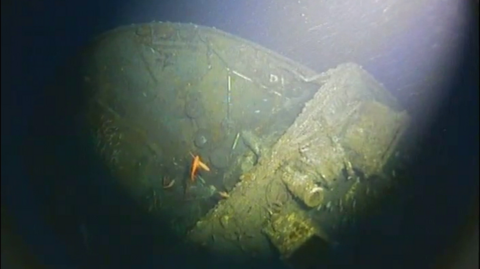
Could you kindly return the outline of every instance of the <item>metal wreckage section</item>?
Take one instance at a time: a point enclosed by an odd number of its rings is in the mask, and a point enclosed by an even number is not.
[[[91,61],[83,69],[83,85],[92,95],[83,121],[90,131],[98,153],[122,185],[127,187],[151,215],[172,216],[170,212],[195,205],[176,201],[184,194],[185,168],[191,161],[189,152],[193,151],[208,159],[218,173],[202,174],[202,181],[210,182],[209,195],[220,189],[225,190],[222,200],[206,213],[193,217],[185,241],[215,255],[241,261],[275,256],[277,251],[284,261],[298,268],[321,262],[318,253],[309,259],[301,258],[303,253],[328,248],[339,230],[360,215],[379,199],[384,189],[388,189],[392,182],[382,171],[393,154],[408,124],[408,115],[382,86],[357,64],[347,63],[319,74],[260,46],[214,29],[187,24],[154,23],[117,29],[100,37],[86,53]],[[255,107],[258,100],[263,100],[261,106]],[[190,187],[192,192],[197,186]]]
[[[315,81],[321,85],[311,101],[307,102],[302,112],[273,146],[265,146],[261,139],[251,134],[242,134],[246,144],[259,159],[255,166],[242,172],[241,180],[230,193],[229,198],[220,202],[216,207],[197,223],[188,235],[189,239],[214,252],[242,259],[246,255],[261,255],[269,252],[270,241],[277,249],[285,261],[304,264],[305,260],[296,260],[297,252],[322,253],[305,247],[322,250],[331,242],[330,235],[336,234],[333,228],[343,222],[345,217],[355,218],[355,214],[376,199],[364,192],[372,188],[374,192],[380,192],[384,184],[362,184],[361,177],[366,181],[373,176],[383,174],[382,169],[392,154],[408,123],[408,115],[399,109],[393,98],[367,73],[356,64],[344,64],[311,78],[299,77],[306,81]],[[307,211],[312,208],[325,216],[313,219]],[[237,166],[242,167],[242,158]],[[248,160],[248,152],[244,158]]]

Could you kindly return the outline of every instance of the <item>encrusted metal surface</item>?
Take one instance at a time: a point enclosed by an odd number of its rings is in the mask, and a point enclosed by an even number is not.
[[[69,97],[51,114],[72,126],[72,137],[58,131],[60,142],[50,149],[58,159],[37,164],[39,171],[61,171],[56,173],[44,172],[46,178],[53,178],[54,201],[62,205],[52,210],[61,218],[65,208],[79,208],[76,186],[91,190],[103,189],[95,194],[95,210],[105,219],[120,219],[132,230],[131,234],[115,234],[104,240],[123,242],[136,239],[134,234],[143,234],[146,226],[152,234],[151,242],[156,254],[169,258],[177,253],[187,253],[192,245],[227,261],[278,258],[264,232],[274,215],[301,214],[334,238],[336,228],[355,219],[372,201],[376,201],[382,188],[391,186],[391,180],[381,172],[401,137],[408,118],[395,101],[379,84],[358,65],[346,64],[319,74],[260,46],[214,29],[190,24],[152,23],[125,27],[108,32],[95,40],[65,73],[57,90],[76,89],[80,93]],[[191,180],[192,155],[197,155],[210,167],[210,171],[201,171]],[[111,182],[94,172],[84,170],[88,161],[105,169]],[[103,190],[114,192],[118,191],[128,208],[113,203]],[[306,193],[289,185],[305,175],[309,178]],[[72,159],[61,158],[69,139],[78,154]],[[90,248],[100,256],[106,255],[101,244],[92,243]],[[130,215],[143,220],[147,225],[130,224]],[[75,173],[76,185],[68,184],[62,179]],[[94,217],[89,220],[91,227],[102,226],[102,222]],[[380,174],[381,180],[366,180]],[[313,191],[321,195],[308,196]],[[178,243],[181,237],[187,244]],[[282,230],[288,234],[288,227]]]
[[[230,193],[230,197],[223,201],[203,218],[188,235],[188,239],[201,245],[213,252],[238,258],[247,259],[252,256],[268,257],[273,254],[267,239],[262,233],[262,229],[270,220],[275,211],[294,207],[297,211],[302,210],[283,184],[285,180],[291,181],[300,180],[299,175],[295,178],[283,179],[286,167],[290,167],[299,173],[313,175],[316,187],[325,190],[318,209],[327,208],[328,211],[340,213],[335,216],[324,214],[320,225],[330,228],[341,223],[338,218],[344,210],[365,206],[370,202],[375,200],[362,195],[363,187],[359,188],[360,180],[359,171],[363,176],[382,175],[383,162],[389,158],[398,141],[397,133],[404,129],[408,117],[398,109],[394,99],[377,83],[372,85],[372,78],[356,64],[345,64],[319,75],[316,79],[323,82],[313,99],[307,102],[302,112],[294,122],[270,149],[263,149],[259,163],[242,176],[243,180]],[[388,143],[375,144],[377,140],[360,139],[366,144],[362,148],[344,147],[351,144],[347,130],[365,128],[364,132],[380,138]],[[361,109],[366,106],[376,108],[376,113],[389,111],[379,120]],[[371,184],[366,181],[362,186],[379,190],[383,184]],[[349,157],[353,155],[366,156],[360,161]],[[370,146],[378,150],[373,153],[364,150]],[[357,119],[368,118],[368,126]],[[382,132],[386,128],[394,132]]]
[[[224,171],[248,148],[241,143],[233,150],[232,143],[237,133],[247,134],[252,130],[262,137],[279,135],[294,120],[304,101],[312,96],[319,84],[304,82],[296,76],[296,72],[312,76],[312,71],[257,45],[215,29],[189,24],[153,23],[119,28],[100,36],[83,55],[84,59],[81,68],[84,80],[82,86],[89,95],[88,105],[83,107],[81,129],[89,134],[95,145],[96,151],[121,185],[128,190],[143,207],[153,214],[175,211],[171,225],[174,230],[183,227],[183,231],[205,213],[212,203],[204,193],[210,193],[211,188],[228,191],[240,175],[225,176]],[[198,154],[212,168],[212,172],[201,174],[206,186],[188,186],[188,190],[184,189],[191,160],[191,153]],[[173,181],[174,185],[166,191],[163,185]]]

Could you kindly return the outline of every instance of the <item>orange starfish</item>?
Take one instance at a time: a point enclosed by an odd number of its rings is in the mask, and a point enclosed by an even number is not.
[[[199,168],[204,169],[202,170],[210,171],[210,168],[204,163],[200,160],[200,156],[196,155],[194,155],[191,153],[190,153],[193,158],[193,160],[191,168],[191,181],[194,182],[195,178],[195,176]]]

